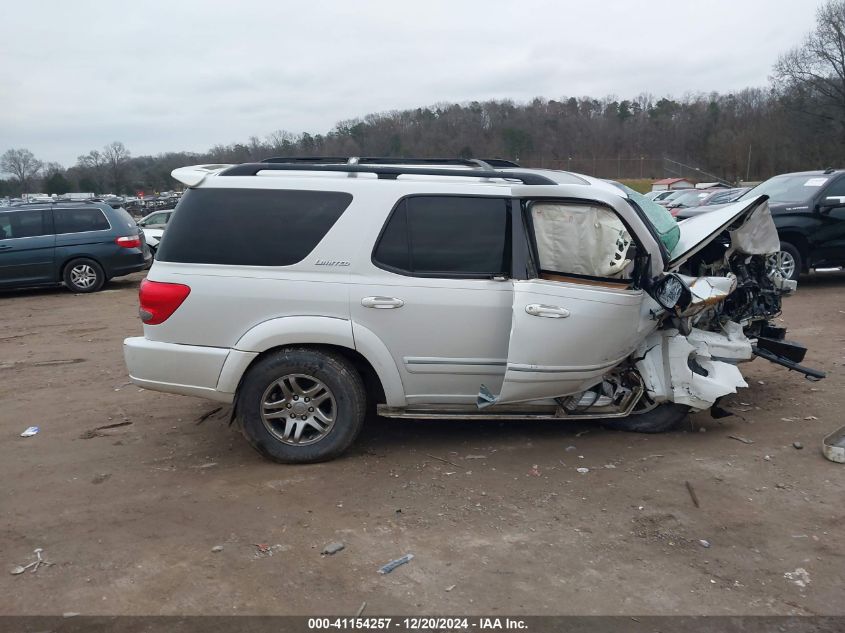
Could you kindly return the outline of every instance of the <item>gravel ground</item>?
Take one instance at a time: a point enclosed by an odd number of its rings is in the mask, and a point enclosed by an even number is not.
[[[719,420],[697,413],[684,430],[656,437],[613,432],[588,424],[447,422],[370,420],[353,450],[342,459],[320,465],[282,466],[263,461],[228,424],[228,409],[198,420],[218,406],[198,399],[143,391],[128,383],[121,352],[122,338],[140,333],[135,295],[141,274],[114,281],[100,294],[75,296],[60,288],[0,294],[0,560],[8,568],[30,562],[37,547],[53,565],[19,575],[0,574],[0,614],[354,614],[365,600],[368,614],[845,614],[844,467],[824,460],[819,450],[822,437],[845,423],[845,274],[807,277],[784,308],[791,337],[810,346],[806,363],[830,372],[819,384],[760,360],[743,367],[750,388],[724,402],[736,415]],[[387,576],[376,573],[380,566],[409,552],[416,558]],[[345,548],[331,556],[320,553],[331,542],[343,542]],[[42,428],[34,438],[18,437],[31,424]],[[685,483],[690,482],[701,504],[695,508]]]

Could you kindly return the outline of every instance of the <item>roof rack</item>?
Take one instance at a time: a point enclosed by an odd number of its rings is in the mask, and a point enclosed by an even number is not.
[[[261,160],[263,163],[286,164],[347,164],[352,165],[356,164],[405,165],[454,165],[489,168],[497,167],[518,168],[519,164],[508,160],[496,158],[486,159],[450,158],[414,158],[392,157],[346,157],[330,156],[328,157],[272,157]]]
[[[254,163],[246,163],[230,167],[220,172],[218,176],[253,176],[262,171],[308,171],[353,173],[375,173],[378,178],[395,180],[401,175],[417,175],[517,180],[527,185],[557,185],[555,181],[547,177],[534,173],[516,171],[512,172],[501,172],[494,169],[477,169],[472,171],[451,169],[417,168],[403,161],[403,166],[370,166],[358,164],[310,164],[306,167],[301,163],[274,163],[270,162]],[[477,163],[472,163],[476,167],[481,166]]]

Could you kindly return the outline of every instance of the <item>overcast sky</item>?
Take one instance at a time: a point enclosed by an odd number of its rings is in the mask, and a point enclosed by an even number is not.
[[[0,42],[0,153],[10,147],[28,147],[42,160],[73,164],[77,156],[118,139],[135,155],[178,150],[204,151],[215,144],[247,140],[252,135],[263,137],[277,129],[326,133],[337,121],[370,113],[444,102],[510,98],[584,96],[629,98],[645,92],[660,96],[764,86],[779,52],[797,44],[813,24],[817,0],[508,0],[289,1],[285,0],[145,0],[140,2],[42,0],[4,4]]]

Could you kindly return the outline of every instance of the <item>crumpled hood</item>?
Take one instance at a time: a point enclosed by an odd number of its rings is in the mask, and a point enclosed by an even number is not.
[[[691,257],[703,249],[730,226],[736,227],[731,233],[733,249],[752,254],[764,254],[777,251],[780,243],[773,243],[770,237],[778,235],[767,204],[768,196],[762,195],[753,199],[734,203],[708,213],[701,214],[678,223],[680,231],[680,238],[671,253],[667,269],[675,270],[686,262]],[[747,251],[740,247],[737,241],[752,250]]]

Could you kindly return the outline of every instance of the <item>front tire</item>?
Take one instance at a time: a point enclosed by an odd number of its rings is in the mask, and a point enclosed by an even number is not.
[[[603,425],[608,428],[616,430],[650,434],[667,432],[676,429],[687,417],[690,407],[674,403],[663,403],[648,411],[639,414],[635,413],[624,418],[606,420]]]
[[[786,279],[797,281],[802,271],[804,263],[800,252],[798,248],[789,242],[780,241],[780,251],[769,256],[767,264],[770,275],[777,271]]]
[[[351,363],[340,355],[306,348],[287,348],[264,357],[248,370],[237,396],[236,418],[248,443],[266,458],[281,463],[310,463],[330,460],[340,455],[352,444],[362,428],[365,416],[366,398],[363,381]]]
[[[75,293],[90,293],[100,290],[104,284],[106,280],[105,274],[101,266],[94,260],[87,258],[77,258],[69,262],[65,267],[63,273],[63,280],[67,288]]]

